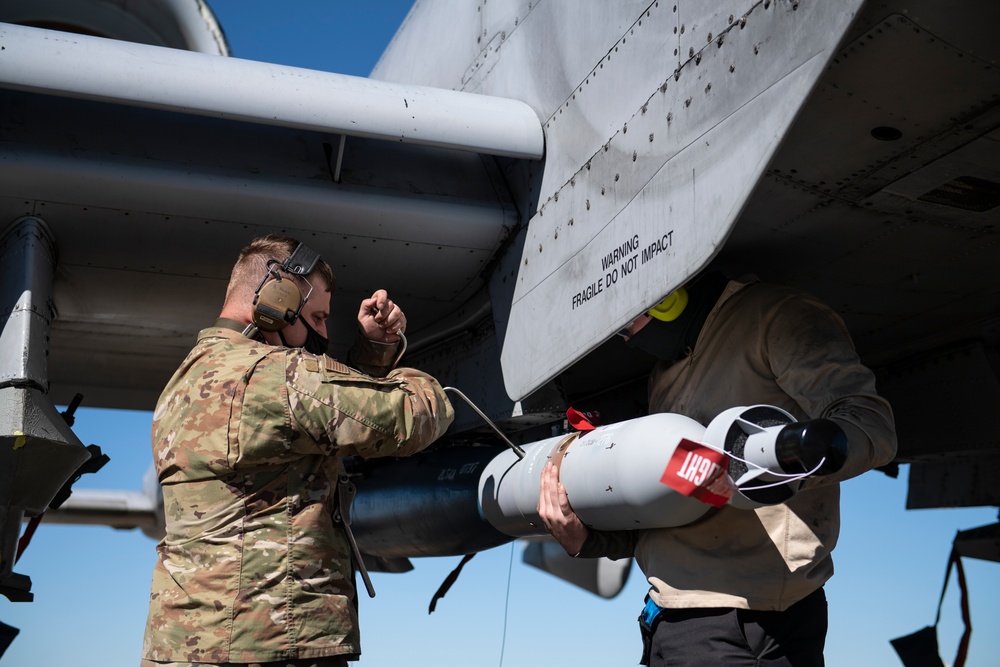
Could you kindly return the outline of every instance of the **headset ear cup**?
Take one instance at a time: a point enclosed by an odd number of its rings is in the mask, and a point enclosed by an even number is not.
[[[269,332],[279,331],[289,324],[293,323],[302,301],[301,293],[292,280],[273,279],[265,283],[258,291],[254,298],[253,321],[259,330]]]

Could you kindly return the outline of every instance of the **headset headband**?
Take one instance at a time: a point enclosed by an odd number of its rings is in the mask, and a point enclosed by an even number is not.
[[[291,255],[282,263],[280,268],[285,271],[292,274],[302,276],[306,276],[312,273],[315,269],[320,259],[320,255],[300,242]]]

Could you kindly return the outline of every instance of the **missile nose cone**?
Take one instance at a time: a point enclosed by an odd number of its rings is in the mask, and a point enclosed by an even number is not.
[[[847,453],[847,437],[841,428],[831,420],[825,419],[791,423],[783,428],[776,438],[775,449],[776,457],[782,469],[788,473],[799,473],[810,472],[819,467],[813,474],[826,475],[837,472],[845,464]]]

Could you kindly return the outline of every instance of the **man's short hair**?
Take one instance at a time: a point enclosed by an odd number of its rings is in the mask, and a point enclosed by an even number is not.
[[[276,260],[279,265],[292,254],[299,244],[298,240],[292,238],[273,235],[266,235],[254,239],[242,249],[232,271],[226,294],[226,305],[238,301],[244,301],[248,304],[252,303],[254,292],[269,269],[268,264],[269,260]],[[327,291],[332,292],[336,283],[330,265],[321,258],[313,272],[321,275],[325,282]],[[302,277],[282,272],[285,277],[290,277],[308,289]],[[272,263],[271,269],[278,270],[278,266]]]

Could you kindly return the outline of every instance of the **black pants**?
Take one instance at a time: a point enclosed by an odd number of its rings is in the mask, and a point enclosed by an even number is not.
[[[824,667],[823,653],[828,622],[826,595],[821,588],[783,612],[717,608],[664,610],[653,635],[649,667],[731,667]]]

